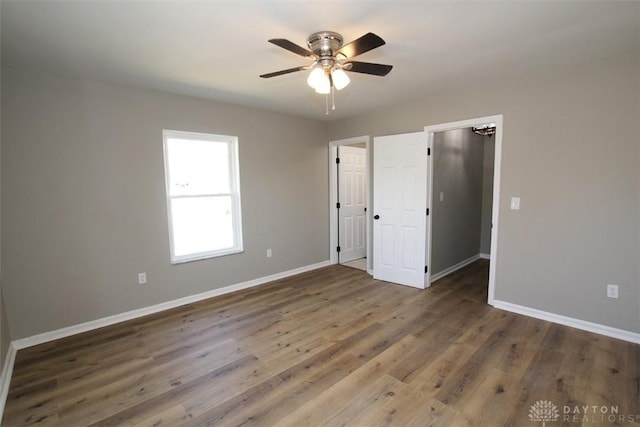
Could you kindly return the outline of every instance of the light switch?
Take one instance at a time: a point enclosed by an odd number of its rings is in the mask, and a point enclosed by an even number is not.
[[[439,198],[440,202],[443,202],[444,200],[444,192],[440,192]]]
[[[511,198],[510,209],[513,210],[519,210],[520,208],[520,198],[518,197],[513,197]]]

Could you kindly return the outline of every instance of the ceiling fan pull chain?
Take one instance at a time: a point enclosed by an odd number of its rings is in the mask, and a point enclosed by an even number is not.
[[[329,114],[328,103],[328,92],[325,96],[325,114],[327,115]]]
[[[332,99],[332,110],[335,110],[335,87],[333,86],[331,87]]]

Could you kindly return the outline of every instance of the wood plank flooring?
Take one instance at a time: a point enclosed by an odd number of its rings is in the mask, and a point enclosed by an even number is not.
[[[488,263],[481,260],[443,279],[424,291],[374,280],[364,272],[336,265],[261,286],[18,351],[2,426],[50,425],[55,426],[426,426],[542,426],[542,419],[530,420],[530,409],[537,401],[550,401],[558,410],[558,420],[548,420],[547,425],[592,426],[617,425],[640,426],[640,346],[491,308],[486,304]]]

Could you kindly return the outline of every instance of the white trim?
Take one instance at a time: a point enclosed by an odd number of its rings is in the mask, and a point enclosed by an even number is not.
[[[338,264],[338,255],[336,250],[338,238],[338,233],[337,229],[338,217],[335,207],[337,202],[337,193],[336,195],[337,181],[335,160],[337,156],[337,148],[339,144],[334,144],[330,141],[329,146],[328,160],[329,162],[329,241],[329,259],[332,264]]]
[[[425,126],[425,131],[429,136],[429,141],[433,141],[433,133],[470,127],[490,123],[496,123],[494,165],[492,216],[489,279],[487,304],[494,306],[496,279],[496,275],[498,260],[498,240],[499,220],[501,171],[502,146],[503,132],[503,115],[496,115],[477,118],[441,124],[429,126]],[[432,188],[432,179],[429,183],[428,194],[431,198]],[[428,232],[431,233],[431,216],[429,216],[428,223]],[[431,249],[429,246],[429,258],[431,255]],[[427,239],[431,240],[431,235],[429,234]],[[432,155],[429,162],[432,162]]]
[[[491,258],[490,254],[480,253],[479,256],[480,259],[490,260]]]
[[[511,312],[571,327],[630,342],[640,344],[640,333],[636,333],[595,323],[556,314],[499,300],[494,300],[494,307],[500,309]]]
[[[9,345],[0,377],[0,420],[2,419],[7,398],[13,371],[17,350],[16,346],[15,346],[12,341]]]
[[[471,257],[458,263],[443,270],[431,276],[431,284],[438,280],[446,276],[451,274],[460,269],[472,263],[481,258],[480,254]]]
[[[490,251],[490,262],[488,292],[488,304],[494,306],[495,297],[496,275],[498,260],[498,241],[499,219],[500,202],[502,150],[503,130],[503,115],[493,116],[496,124],[494,163],[493,192],[492,199],[492,221]]]
[[[17,350],[77,334],[93,330],[125,321],[156,313],[199,301],[237,291],[261,285],[273,281],[320,268],[330,265],[329,260],[318,263],[255,279],[232,285],[158,304],[118,314],[47,332],[13,341],[12,344]]]
[[[427,209],[430,209],[431,213],[427,216],[425,228],[426,238],[425,266],[428,266],[427,271],[425,274],[425,288],[430,287],[433,282],[438,279],[432,276],[432,270],[431,266],[432,256],[432,242],[433,194],[433,184],[434,172],[433,168],[434,150],[434,132],[427,131],[425,127],[425,132],[427,140],[427,150],[431,153],[427,158]]]
[[[366,185],[365,192],[367,203],[367,208],[365,230],[367,245],[366,249],[367,267],[368,274],[372,275],[372,250],[371,213],[371,199],[370,188],[372,177],[372,156],[371,137],[367,135],[331,141],[329,143],[329,204],[329,216],[330,220],[329,229],[329,259],[331,264],[338,264],[338,255],[336,249],[337,245],[338,223],[338,216],[335,208],[337,201],[337,167],[335,160],[337,153],[337,147],[343,145],[351,145],[361,143],[365,143],[366,151]]]

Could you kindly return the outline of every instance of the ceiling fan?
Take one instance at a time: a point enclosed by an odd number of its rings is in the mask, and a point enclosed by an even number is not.
[[[307,82],[318,94],[330,94],[334,88],[340,90],[349,84],[350,80],[345,71],[380,76],[386,76],[394,68],[390,65],[356,61],[351,58],[355,57],[385,44],[384,40],[376,34],[370,32],[343,46],[343,37],[339,33],[328,31],[320,31],[310,35],[307,40],[308,50],[286,39],[270,39],[269,42],[308,59],[313,60],[311,64],[260,75],[264,78],[269,78],[304,70],[312,70],[308,77]]]

